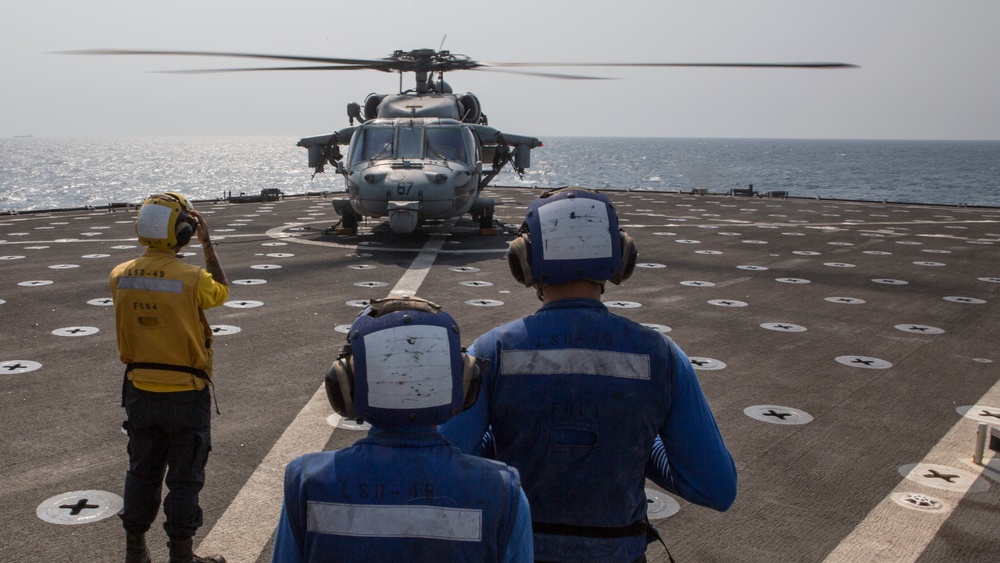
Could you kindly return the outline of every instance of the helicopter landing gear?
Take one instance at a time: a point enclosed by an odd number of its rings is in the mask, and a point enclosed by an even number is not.
[[[342,217],[340,221],[334,228],[337,235],[352,235],[356,234],[359,221],[361,216],[354,211],[348,199],[333,200],[332,204],[334,208]]]
[[[495,225],[492,213],[488,215],[484,214],[479,218],[480,230],[480,235],[485,236],[493,236],[497,235],[498,230]]]
[[[473,220],[479,222],[480,234],[484,236],[495,236],[497,233],[497,229],[494,223],[494,209],[495,203],[492,198],[484,198],[480,197],[473,206],[470,211]]]

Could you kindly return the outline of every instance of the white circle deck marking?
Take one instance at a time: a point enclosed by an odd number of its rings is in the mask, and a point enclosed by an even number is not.
[[[989,424],[1000,425],[1000,406],[993,406],[977,404],[973,405],[960,406],[955,409],[957,413],[964,417],[980,422],[984,422]]]
[[[113,299],[109,297],[105,297],[103,298],[99,298],[88,300],[86,304],[97,306],[113,306]]]
[[[241,328],[236,326],[230,325],[211,325],[211,329],[214,335],[219,336],[226,336],[234,334],[241,332]]]
[[[842,304],[850,304],[854,305],[859,304],[863,304],[866,302],[861,299],[849,297],[826,297],[825,301]]]
[[[748,303],[742,301],[736,300],[717,299],[713,300],[709,300],[707,303],[717,306],[728,307],[744,307],[748,306]]]
[[[651,269],[657,269],[666,268],[666,265],[658,263],[651,263],[648,262],[644,263],[636,263],[636,267],[640,268]]]
[[[24,287],[36,287],[50,285],[54,283],[52,280],[30,280],[28,281],[20,282],[16,285]]]
[[[803,256],[816,256],[821,254],[821,253],[813,251],[793,251],[792,254]]]
[[[650,488],[645,488],[645,493],[647,500],[647,517],[651,520],[664,519],[674,515],[680,510],[680,505],[674,498],[667,494]]]
[[[1000,283],[1000,277],[979,277],[981,278],[976,278],[980,281],[988,282],[993,283]]]
[[[110,257],[110,254],[86,254],[88,255],[83,255],[82,258],[89,259],[98,259],[103,258]]]
[[[942,501],[933,497],[919,493],[905,492],[900,492],[891,494],[892,501],[901,506],[910,509],[925,512],[937,512],[946,507],[946,504]]]
[[[471,280],[469,281],[465,281],[459,282],[459,285],[470,287],[488,287],[493,286],[493,283],[485,281]]]
[[[839,356],[835,358],[837,362],[848,366],[867,369],[887,369],[893,366],[890,362],[881,359],[870,357],[845,355],[847,356]]]
[[[973,304],[978,305],[987,303],[987,301],[981,299],[969,297],[957,296],[947,296],[942,299],[947,301],[956,303],[965,304]]]
[[[664,334],[668,333],[672,331],[671,327],[664,325],[652,323],[640,323],[644,326],[651,329]]]
[[[904,280],[883,278],[877,278],[871,280],[872,282],[884,285],[906,285],[910,282]]]
[[[292,253],[268,253],[264,255],[272,258],[286,258],[293,257],[296,255]]]
[[[367,264],[356,264],[352,265],[345,266],[349,269],[358,270],[369,270],[374,269],[378,266]]]
[[[374,288],[381,287],[385,287],[389,285],[389,284],[385,282],[375,281],[362,281],[360,282],[355,282],[353,285],[360,287]]]
[[[335,326],[334,330],[339,333],[345,334],[349,333],[352,326],[351,324],[341,324]]]
[[[942,267],[947,265],[945,263],[930,261],[914,261],[913,264],[921,266],[932,267]]]
[[[279,269],[283,266],[278,265],[268,264],[259,264],[257,265],[251,265],[251,269],[260,270],[270,270]]]
[[[40,504],[36,510],[36,515],[42,520],[53,524],[68,525],[76,525],[96,522],[115,515],[124,505],[122,498],[110,492],[91,490],[65,493],[51,497]]]
[[[330,415],[326,420],[329,425],[335,428],[353,431],[367,431],[371,429],[371,425],[366,422],[360,423],[354,420],[349,420],[338,415]]]
[[[642,306],[640,303],[636,302],[620,300],[612,300],[605,303],[606,306],[611,308],[630,309],[639,308]]]
[[[809,414],[803,411],[785,406],[775,405],[754,405],[744,409],[744,414],[756,420],[781,425],[803,425],[812,421],[813,417]]]
[[[842,268],[853,268],[856,266],[850,263],[836,262],[829,262],[824,264],[824,266]]]
[[[965,470],[943,465],[927,463],[905,464],[898,469],[899,473],[907,479],[923,485],[938,489],[962,493],[969,492],[982,492],[988,490],[990,486],[988,481]]]
[[[939,328],[925,325],[913,324],[897,324],[894,328],[905,332],[919,334],[943,334],[945,331]]]
[[[42,365],[41,363],[27,360],[8,360],[0,362],[0,375],[9,375],[26,373],[40,369]]]
[[[239,301],[228,301],[223,304],[226,306],[232,308],[254,308],[259,307],[264,305],[264,303],[259,301],[249,300],[241,300]]]
[[[483,307],[496,307],[504,305],[503,301],[488,299],[476,299],[465,301],[465,304],[474,306]]]
[[[352,307],[362,308],[366,307],[370,304],[370,300],[350,300],[344,303]]]
[[[463,266],[461,267],[455,267],[449,268],[450,271],[462,273],[477,273],[481,270],[479,268],[468,266]]]
[[[774,280],[781,283],[792,284],[808,284],[812,282],[806,279],[800,278],[777,278]]]
[[[770,269],[764,266],[752,265],[738,265],[737,268],[738,269],[749,271],[766,271]]]
[[[689,359],[694,369],[699,370],[721,370],[726,368],[727,366],[724,362],[712,358],[702,357],[697,357],[691,356]]]
[[[78,326],[73,326],[56,329],[52,331],[53,335],[69,337],[76,337],[87,336],[98,333],[99,331],[98,327]]]
[[[238,280],[234,280],[232,283],[236,285],[259,285],[266,284],[268,280],[260,279],[242,279]]]
[[[288,242],[265,242],[267,243],[262,243],[262,246],[269,247],[287,246]]]
[[[763,323],[759,326],[768,330],[783,332],[790,332],[795,333],[807,331],[806,327],[790,323],[771,322],[769,323]]]
[[[693,281],[681,281],[680,285],[692,287],[714,287],[716,283],[705,281],[691,280]]]

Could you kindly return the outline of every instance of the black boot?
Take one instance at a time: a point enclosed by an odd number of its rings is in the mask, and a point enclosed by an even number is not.
[[[168,542],[170,563],[226,563],[225,558],[219,555],[203,557],[194,554],[192,548],[193,541],[192,538],[182,539],[170,538]]]
[[[127,532],[126,543],[126,554],[125,563],[151,563],[150,553],[146,545],[144,534]]]

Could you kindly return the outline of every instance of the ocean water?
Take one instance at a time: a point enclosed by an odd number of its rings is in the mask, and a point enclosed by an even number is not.
[[[492,182],[497,185],[553,187],[574,185],[583,187],[677,192],[702,187],[718,193],[752,184],[757,191],[785,191],[794,197],[1000,207],[1000,142],[632,138],[556,137],[543,139],[545,146],[532,151],[532,165],[521,179],[508,169]],[[168,138],[98,139],[15,138],[0,140],[0,212],[106,205],[112,202],[140,202],[152,192],[177,191],[194,200],[221,198],[228,194],[258,194],[262,188],[277,188],[288,194],[343,190],[343,179],[332,172],[313,176],[306,164],[306,150],[295,146],[297,137],[172,137]]]

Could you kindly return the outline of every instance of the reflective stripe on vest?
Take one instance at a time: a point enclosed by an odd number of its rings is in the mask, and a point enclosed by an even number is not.
[[[129,289],[170,293],[182,293],[183,289],[183,282],[178,279],[164,279],[140,277],[130,277],[126,276],[118,279],[117,284],[117,289]]]
[[[482,540],[482,510],[427,506],[405,505],[357,505],[308,501],[307,510],[308,528],[309,532],[360,537],[418,538],[478,542]]]
[[[501,358],[500,370],[503,375],[579,374],[644,380],[650,380],[650,360],[648,355],[604,350],[582,349],[542,349],[538,350],[503,350]]]

